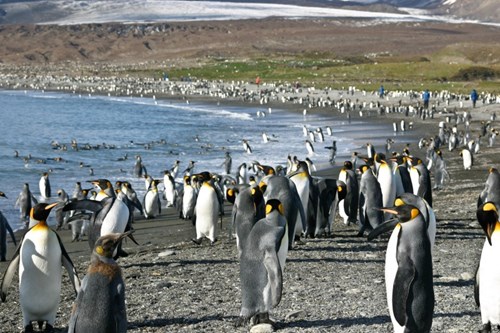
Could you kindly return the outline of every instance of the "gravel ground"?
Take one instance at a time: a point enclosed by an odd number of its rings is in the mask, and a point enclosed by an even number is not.
[[[227,232],[223,232],[214,246],[205,243],[200,247],[188,241],[195,234],[190,223],[178,220],[171,208],[160,218],[153,221],[138,221],[135,225],[137,238],[142,245],[138,247],[130,242],[124,245],[130,256],[119,261],[125,279],[129,332],[248,332],[250,327],[235,328],[234,323],[238,316],[240,304],[239,270],[235,240],[228,238]],[[371,242],[355,236],[357,229],[342,225],[337,219],[332,238],[306,240],[290,252],[284,274],[283,296],[280,304],[272,311],[271,316],[276,322],[276,331],[283,332],[392,332],[385,294],[384,268],[385,252],[388,235]],[[433,261],[436,304],[432,332],[472,332],[480,327],[480,314],[473,298],[473,277],[485,238],[475,218],[476,201],[486,179],[489,167],[498,164],[498,148],[485,148],[476,156],[474,170],[464,172],[457,152],[444,152],[452,179],[446,188],[434,193],[434,205],[438,227]],[[0,304],[0,332],[17,332],[21,330],[22,317],[18,301],[17,278],[15,278],[6,303]],[[56,324],[56,332],[65,332],[74,296],[65,272],[62,297]],[[87,243],[69,243],[69,231],[62,231],[61,235],[82,278],[88,264]],[[436,133],[437,122],[433,122],[433,127],[427,127],[428,133]],[[423,158],[424,150],[414,152]],[[227,226],[229,219],[227,213],[223,225]],[[7,263],[0,263],[0,270],[4,270]],[[10,244],[9,255],[14,252]],[[479,119],[474,120],[475,129]],[[232,208],[227,205],[226,213]]]

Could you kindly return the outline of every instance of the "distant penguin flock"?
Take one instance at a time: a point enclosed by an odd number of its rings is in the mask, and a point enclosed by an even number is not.
[[[239,166],[233,169],[233,159],[238,152],[225,151],[219,170],[203,170],[203,161],[176,160],[157,177],[148,173],[141,156],[137,155],[129,173],[145,185],[142,201],[129,181],[123,178],[112,184],[109,179],[117,179],[117,175],[77,182],[71,196],[63,189],[58,189],[56,202],[52,196],[49,171],[42,174],[39,183],[39,201],[32,193],[28,183],[24,184],[16,202],[26,232],[18,242],[6,218],[0,211],[0,260],[7,261],[7,233],[17,247],[0,284],[0,297],[5,303],[15,272],[19,274],[19,302],[23,315],[22,324],[25,332],[33,332],[35,325],[47,332],[53,331],[61,297],[62,266],[67,272],[75,297],[67,332],[127,332],[125,277],[117,261],[130,254],[123,249],[122,241],[127,237],[137,244],[134,234],[134,224],[165,216],[167,210],[192,225],[192,237],[187,246],[217,248],[220,242],[234,239],[239,267],[240,307],[236,326],[274,325],[271,313],[286,295],[286,266],[290,251],[304,244],[306,238],[333,237],[335,219],[357,226],[356,236],[372,240],[389,231],[384,268],[388,314],[395,332],[431,332],[435,306],[433,257],[436,234],[436,216],[433,209],[433,197],[452,183],[452,174],[444,155],[453,153],[462,157],[460,168],[453,166],[453,171],[467,172],[478,169],[473,158],[481,152],[480,137],[488,136],[490,147],[498,133],[493,119],[482,124],[480,136],[472,138],[471,114],[455,112],[439,125],[437,134],[419,140],[417,157],[408,144],[398,151],[395,137],[414,128],[415,123],[397,119],[383,149],[378,150],[371,141],[349,152],[351,158],[337,164],[342,147],[342,138],[337,133],[326,148],[330,151],[327,167],[313,162],[316,155],[314,143],[325,143],[325,135],[334,136],[331,125],[310,130],[304,124],[301,128],[305,146],[303,159],[278,151],[288,165],[268,165],[265,158],[251,148],[249,139],[236,139],[239,147]],[[500,245],[500,174],[496,168],[491,168],[483,190],[478,196],[476,216],[485,236],[474,288],[475,299],[481,311],[482,326],[480,332],[489,332],[500,323],[500,270],[497,258]],[[90,262],[85,276],[81,281],[57,231],[72,227],[72,241],[88,238]],[[392,113],[411,114],[422,119],[434,117],[435,108],[385,107],[378,104],[373,106],[379,114]],[[368,116],[369,108],[350,100],[343,100],[338,106],[341,113],[355,111]],[[330,100],[308,100],[308,107],[303,112],[305,122],[318,106],[334,102]],[[46,222],[52,209],[56,216],[56,226],[53,230]],[[74,139],[69,146],[73,149],[94,149],[80,144]],[[262,141],[271,146],[275,140],[262,131]],[[275,116],[270,107],[267,113],[258,111],[258,118]],[[55,141],[50,144],[56,149],[67,149]],[[231,215],[226,217],[224,207],[231,204]],[[225,220],[229,236],[223,234]],[[120,161],[129,161],[126,153]],[[0,199],[8,196],[0,191]],[[20,158],[16,150],[14,158]]]

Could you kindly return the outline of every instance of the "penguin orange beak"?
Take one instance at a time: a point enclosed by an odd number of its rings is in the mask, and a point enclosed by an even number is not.
[[[485,229],[486,235],[488,242],[490,245],[491,247],[492,243],[491,238],[493,234],[495,228],[496,222],[494,223],[489,223],[487,224]]]
[[[380,211],[386,212],[394,215],[398,215],[398,211],[395,210],[390,208],[379,208]]]
[[[51,209],[59,204],[60,203],[57,202],[50,204],[45,207],[45,210],[51,210]]]

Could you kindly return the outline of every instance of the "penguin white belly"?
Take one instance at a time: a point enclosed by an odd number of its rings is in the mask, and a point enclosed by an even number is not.
[[[157,216],[159,212],[158,197],[158,192],[156,191],[148,191],[146,194],[144,202],[145,203],[144,212],[146,217],[155,217]]]
[[[392,298],[394,282],[398,268],[398,265],[396,256],[397,252],[398,238],[401,227],[397,225],[394,230],[388,242],[386,255],[385,270],[386,291],[387,297],[388,306],[395,333],[404,333],[404,327],[400,326],[396,320],[394,314],[392,302]]]
[[[196,226],[197,238],[208,237],[212,242],[215,241],[215,231],[219,210],[219,205],[217,196],[214,189],[205,185],[200,189],[196,204],[195,210],[196,212]]]
[[[343,221],[345,225],[349,225],[350,224],[348,219],[349,217],[346,212],[345,209],[345,200],[343,199],[341,200],[340,200],[338,204],[339,210],[339,214],[343,219]]]
[[[393,175],[392,170],[387,166],[385,165],[380,167],[377,179],[379,182],[382,194],[383,204],[384,207],[391,207],[394,205],[394,201],[396,196],[396,186]]]
[[[306,220],[307,218],[307,209],[309,201],[309,178],[305,177],[299,175],[290,179],[295,183],[297,191],[299,195],[304,211]],[[295,234],[300,235],[304,231],[302,225],[302,221],[299,213],[298,215],[295,227]]]
[[[54,324],[60,299],[62,271],[61,250],[57,237],[48,227],[44,228],[34,227],[31,231],[27,233],[20,250],[19,283],[20,302],[23,314],[24,322],[24,326],[28,325],[32,320],[46,320],[50,325]]]
[[[46,196],[47,185],[45,179],[43,178],[41,178],[39,182],[39,186],[41,197],[41,198],[45,199],[49,199]]]
[[[171,181],[164,181],[165,191],[164,189],[165,197],[165,198],[167,202],[166,207],[172,207],[174,203],[175,197],[175,190],[173,184],[172,185]]]
[[[125,203],[118,199],[116,199],[102,223],[100,236],[112,233],[124,233],[125,229],[128,222],[129,214],[129,210]]]
[[[480,261],[479,274],[479,295],[482,323],[484,324],[489,322],[493,325],[500,325],[500,265],[498,265],[498,254],[500,250],[500,240],[499,233],[495,232],[492,237],[492,243],[491,247],[486,240],[484,244]]]
[[[405,193],[405,191],[402,180],[401,175],[399,171],[399,167],[397,165],[393,170],[393,175],[395,183],[396,189],[396,197],[402,195],[400,194]]]
[[[412,185],[413,193],[415,196],[416,194],[417,196],[420,185],[419,177],[420,177],[418,170],[412,167],[409,172]]]
[[[289,239],[288,234],[288,222],[287,224],[285,220],[285,232],[283,237],[281,241],[281,244],[278,251],[278,258],[282,272],[283,273],[284,273],[284,269],[285,267],[288,250]]]
[[[196,193],[193,187],[189,186],[184,187],[183,204],[183,217],[186,218],[191,218],[193,214],[193,209],[195,205],[196,199]]]

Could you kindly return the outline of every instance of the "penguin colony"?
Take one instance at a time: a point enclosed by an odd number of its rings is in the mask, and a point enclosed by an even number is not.
[[[24,332],[34,332],[34,324],[45,331],[52,332],[60,298],[62,265],[66,268],[76,296],[69,324],[69,332],[127,332],[125,285],[117,259],[129,255],[121,247],[121,241],[127,237],[132,239],[134,210],[138,211],[147,219],[159,216],[162,208],[175,208],[181,218],[191,221],[195,230],[193,242],[200,247],[205,239],[215,246],[224,214],[223,205],[226,200],[232,204],[230,232],[235,237],[240,267],[241,309],[236,325],[274,324],[270,317],[271,310],[279,304],[282,297],[288,252],[305,237],[331,236],[337,212],[346,224],[355,223],[359,228],[358,236],[367,236],[371,240],[388,231],[392,232],[388,242],[385,263],[385,276],[388,310],[395,332],[430,332],[435,306],[432,259],[436,229],[436,218],[432,209],[433,192],[442,188],[450,181],[442,151],[460,150],[464,171],[473,169],[473,155],[479,153],[479,142],[470,138],[470,113],[465,112],[462,116],[455,114],[455,124],[442,123],[436,136],[420,139],[419,146],[426,149],[424,160],[413,155],[408,146],[400,152],[389,151],[394,141],[388,139],[385,153],[380,152],[370,143],[366,143],[366,154],[354,152],[351,160],[343,162],[336,179],[314,177],[315,165],[309,157],[314,155],[313,143],[317,135],[320,143],[324,141],[323,129],[308,131],[304,126],[308,156],[303,160],[288,155],[287,167],[263,165],[254,160],[241,164],[233,177],[231,173],[231,156],[227,152],[223,173],[209,172],[195,172],[195,161],[190,161],[182,176],[182,183],[177,181],[181,161],[175,161],[171,169],[165,171],[162,180],[149,176],[140,156],[136,156],[132,175],[145,178],[146,192],[141,203],[129,181],[117,181],[114,187],[109,180],[102,178],[88,181],[97,189],[83,189],[81,183],[77,183],[71,200],[64,190],[58,190],[56,203],[37,202],[26,183],[16,202],[20,209],[21,219],[29,228],[21,240],[2,279],[0,299],[6,302],[8,289],[19,266],[19,301],[23,315]],[[474,287],[476,301],[481,310],[482,326],[479,332],[489,332],[500,323],[500,270],[495,260],[499,244],[500,174],[493,167],[477,202],[477,219],[486,235]],[[56,229],[72,226],[74,242],[87,237],[91,254],[90,264],[86,275],[81,281],[56,231],[46,224],[51,209],[56,211]],[[0,213],[0,253],[3,262],[6,258],[6,232],[17,242],[6,219]],[[39,183],[41,201],[51,201],[49,174],[44,172]],[[489,121],[481,130],[496,136],[496,130]],[[247,140],[242,140],[244,153],[255,156]],[[337,146],[334,139],[330,161],[334,165]],[[432,110],[421,110],[421,117],[432,116]],[[456,129],[462,122],[465,127],[464,133]],[[41,279],[45,288],[34,288]],[[401,131],[407,131],[406,124],[401,123]],[[331,136],[332,129],[328,127],[324,131]],[[41,264],[45,271],[35,270]],[[434,176],[434,187],[431,182],[431,172]],[[164,190],[160,195],[160,183]]]

